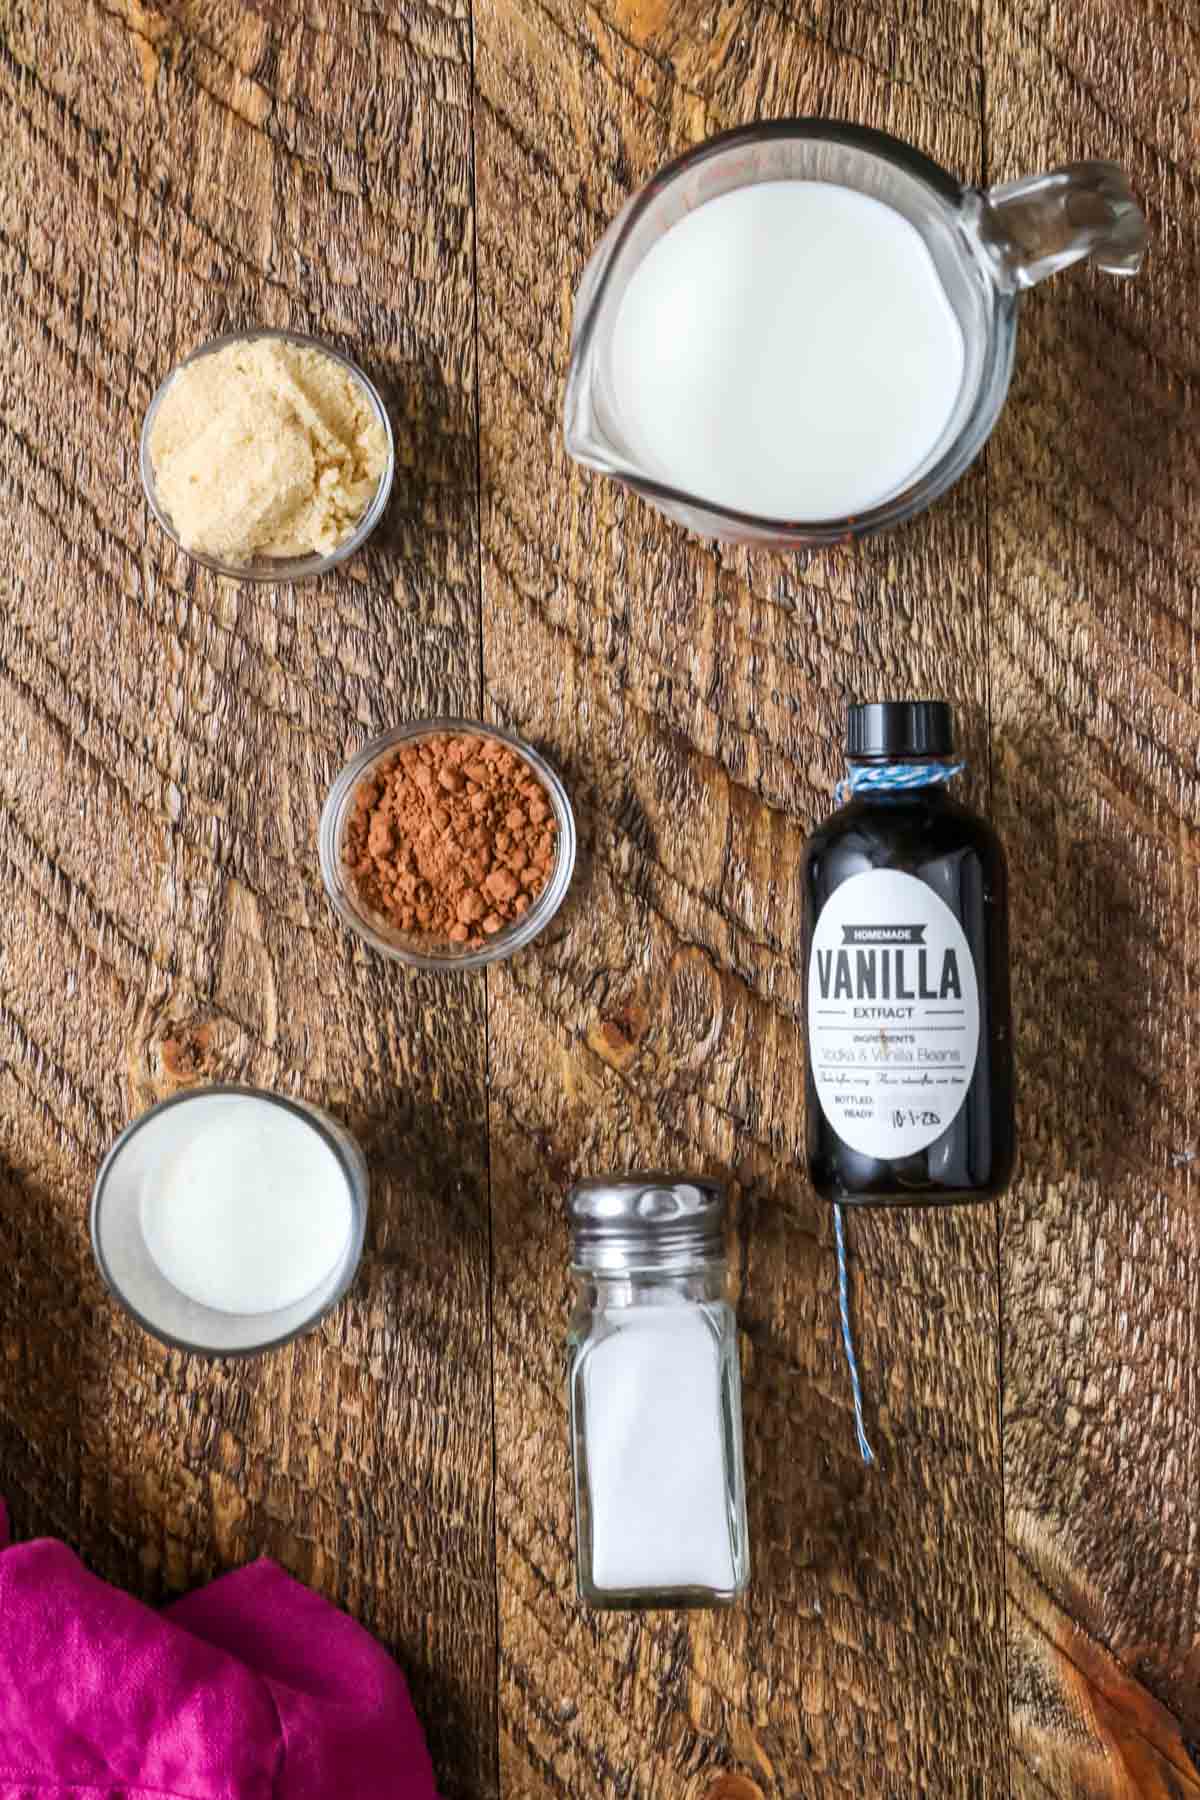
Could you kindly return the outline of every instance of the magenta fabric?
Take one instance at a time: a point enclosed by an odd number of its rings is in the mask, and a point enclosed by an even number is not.
[[[257,1561],[158,1613],[88,1573],[65,1545],[49,1539],[10,1547],[7,1515],[0,1504],[0,1599],[0,1800],[271,1800],[437,1800],[427,1749],[399,1668],[364,1629],[267,1560]]]

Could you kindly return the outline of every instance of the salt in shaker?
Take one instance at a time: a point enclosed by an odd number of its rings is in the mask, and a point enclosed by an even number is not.
[[[587,1178],[574,1187],[568,1201],[577,1302],[570,1330],[569,1396],[576,1504],[578,1585],[581,1598],[594,1607],[621,1609],[721,1605],[745,1591],[749,1573],[738,1353],[734,1312],[725,1297],[724,1192],[719,1182],[686,1176],[650,1172]]]

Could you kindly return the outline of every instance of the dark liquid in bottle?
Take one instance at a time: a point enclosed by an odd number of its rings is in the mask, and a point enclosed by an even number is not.
[[[1015,1155],[1014,1090],[1009,986],[1006,864],[1000,841],[988,823],[953,800],[941,784],[902,791],[876,791],[854,798],[811,836],[804,858],[808,1165],[814,1188],[827,1200],[881,1204],[950,1203],[994,1197],[1008,1185]],[[930,733],[896,726],[890,749],[875,758],[858,755],[852,716],[851,765],[902,761],[919,768]],[[950,709],[930,703],[894,703],[886,708],[856,708],[856,713],[937,712],[932,741],[944,756],[950,751]],[[857,741],[876,741],[865,725]],[[887,721],[874,727],[889,742]]]

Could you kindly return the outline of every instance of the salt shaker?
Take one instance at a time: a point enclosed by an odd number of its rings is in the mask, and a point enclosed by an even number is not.
[[[577,1302],[570,1330],[569,1402],[575,1485],[578,1586],[581,1599],[598,1608],[701,1607],[728,1604],[746,1589],[749,1573],[738,1353],[734,1312],[725,1297],[724,1190],[715,1180],[649,1172],[587,1178],[574,1187],[568,1201]]]

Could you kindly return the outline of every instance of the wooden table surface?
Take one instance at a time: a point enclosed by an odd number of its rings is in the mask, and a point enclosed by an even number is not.
[[[20,1534],[60,1534],[101,1573],[155,1602],[266,1552],[368,1624],[408,1671],[446,1797],[1200,1796],[1200,1028],[1200,438],[1200,14],[1193,0],[799,0],[2,0],[0,258],[3,300],[0,676],[0,1479]],[[573,285],[606,220],[667,156],[731,123],[792,112],[846,116],[902,135],[966,180],[993,181],[1091,153],[1121,160],[1146,204],[1153,250],[1134,283],[1072,272],[1027,299],[1013,393],[984,460],[923,520],[848,552],[786,557],[705,546],[565,459],[559,424]],[[1012,859],[1023,1169],[1001,1206],[854,1216],[849,1229],[875,1470],[859,1465],[835,1317],[831,1216],[804,1186],[798,854],[830,802],[847,699],[945,693],[962,709],[974,800],[995,817]],[[748,1603],[723,1615],[596,1616],[575,1603],[562,1345],[569,1295],[562,1196],[576,1175],[659,1160],[732,1179],[754,1577]],[[360,1284],[315,1336],[249,1365],[214,1365],[157,1347],[112,1306],[91,1263],[85,1209],[99,1157],[131,1115],[188,1080],[225,1077],[321,1101],[353,1124],[371,1157],[374,1215]],[[321,891],[314,829],[331,775],[370,734],[433,711],[485,716],[519,730],[559,762],[581,821],[581,865],[566,911],[536,949],[482,976],[424,977],[384,964],[340,929]],[[399,479],[385,527],[353,566],[306,588],[224,586],[177,554],[146,516],[135,454],[142,413],[162,373],[200,339],[254,322],[308,329],[350,349],[382,384],[398,437]]]

